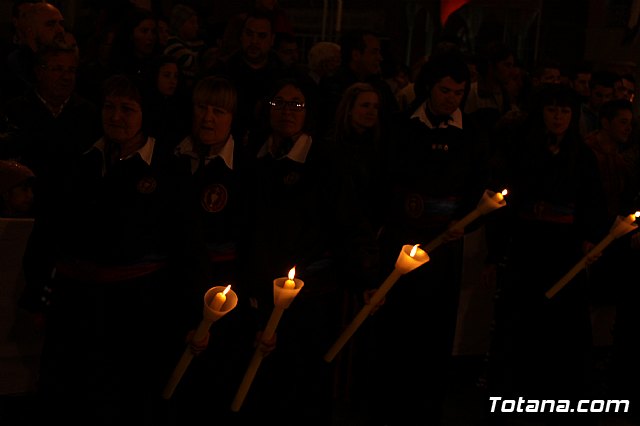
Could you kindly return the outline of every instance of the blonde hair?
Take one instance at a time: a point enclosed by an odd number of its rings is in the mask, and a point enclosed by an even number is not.
[[[356,102],[356,100],[361,93],[371,92],[376,94],[380,103],[382,100],[380,92],[371,85],[367,83],[357,82],[348,87],[343,94],[336,111],[335,128],[335,135],[336,141],[342,141],[350,133],[352,128],[351,121],[351,112]],[[374,129],[374,136],[377,140],[380,135],[380,120],[378,120]]]
[[[235,115],[237,108],[237,92],[234,86],[228,79],[215,76],[210,76],[202,79],[196,84],[193,90],[192,100],[194,104],[206,104],[225,109]]]
[[[332,42],[316,42],[310,49],[308,55],[308,66],[312,71],[317,72],[323,67],[323,63],[335,55],[340,56],[340,45]]]

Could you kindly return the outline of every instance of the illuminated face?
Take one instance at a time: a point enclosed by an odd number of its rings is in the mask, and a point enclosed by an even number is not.
[[[136,101],[128,97],[120,96],[107,96],[102,107],[102,119],[105,136],[109,139],[119,144],[125,144],[134,140],[140,133],[142,129],[142,110],[140,104]]]
[[[465,93],[465,90],[467,82],[458,83],[450,77],[444,77],[436,83],[431,90],[430,99],[430,106],[431,110],[435,115],[442,116],[451,115],[459,108]]]
[[[274,134],[283,137],[292,138],[298,135],[302,132],[306,118],[305,97],[301,90],[291,85],[287,85],[280,89],[274,97],[270,109],[270,123]]]
[[[205,103],[194,103],[192,127],[192,135],[203,144],[208,145],[221,145],[226,142],[230,134],[233,117],[231,112],[222,107],[212,105]]]
[[[251,64],[261,64],[267,61],[269,52],[273,44],[273,38],[270,21],[263,19],[249,18],[246,22],[241,35],[241,45],[244,59]]]
[[[555,136],[559,137],[565,134],[570,125],[572,117],[572,109],[568,106],[548,105],[543,107],[543,120],[548,132]]]
[[[377,93],[369,91],[360,93],[357,96],[351,111],[351,124],[356,131],[361,132],[367,129],[373,128],[378,123],[379,101]]]
[[[620,143],[625,143],[627,142],[632,131],[632,124],[633,118],[632,111],[628,110],[619,110],[615,117],[610,120],[604,119],[602,123],[603,127],[613,141]]]
[[[164,63],[159,69],[157,80],[157,86],[158,90],[162,95],[166,96],[170,96],[174,95],[177,87],[178,81],[178,75],[179,71],[176,63]]]
[[[136,26],[133,31],[133,41],[136,54],[141,57],[145,57],[152,54],[156,44],[157,38],[156,25],[156,21],[152,19],[145,19]]]

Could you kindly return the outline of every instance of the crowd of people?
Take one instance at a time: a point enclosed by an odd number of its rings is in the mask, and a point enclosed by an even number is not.
[[[215,43],[200,30],[205,17],[188,4],[176,3],[167,17],[129,3],[106,9],[91,39],[76,39],[53,3],[14,1],[14,38],[3,47],[0,158],[0,218],[35,218],[23,258],[25,288],[17,303],[35,319],[45,337],[28,425],[53,420],[70,424],[115,424],[168,425],[214,420],[220,424],[332,425],[337,398],[352,408],[366,425],[441,424],[457,322],[465,252],[476,247],[482,268],[475,285],[491,288],[496,298],[486,377],[486,395],[528,400],[628,399],[636,420],[639,379],[637,334],[640,326],[633,266],[640,258],[640,234],[634,230],[618,238],[602,253],[592,252],[618,217],[627,218],[640,208],[640,136],[635,105],[635,77],[597,64],[571,68],[543,60],[529,71],[508,44],[489,41],[472,54],[447,39],[411,73],[403,66],[387,67],[398,74],[384,74],[380,35],[368,30],[344,32],[337,42],[317,41],[301,59],[293,23],[275,1],[256,0],[256,7],[232,18]],[[423,245],[442,237],[426,264],[402,277],[331,364],[322,356],[389,274],[403,245]],[[229,284],[238,297],[238,307],[214,324],[207,339],[196,341],[193,333],[202,318],[203,296],[210,287]],[[261,336],[274,306],[273,280],[294,268],[305,284],[268,342]],[[229,408],[256,347],[263,348],[265,359],[239,412]],[[506,205],[460,229],[452,226],[475,208],[481,197],[507,188]],[[170,401],[160,395],[185,347],[197,354]],[[594,385],[593,354],[597,346],[607,347],[610,358],[606,390]],[[534,417],[545,424],[596,424],[597,416],[545,413]],[[583,257],[587,266],[554,298],[545,297],[545,292]],[[599,342],[593,330],[604,327],[611,341]],[[509,421],[488,411],[486,420]]]

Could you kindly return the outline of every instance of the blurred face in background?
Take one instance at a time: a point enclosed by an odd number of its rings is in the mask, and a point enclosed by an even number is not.
[[[162,95],[167,96],[171,96],[175,94],[177,88],[178,80],[178,74],[179,72],[177,64],[173,63],[166,63],[159,67],[157,82],[157,86],[158,90]]]
[[[624,109],[625,110],[619,110],[615,116],[611,120],[603,119],[602,122],[603,129],[605,130],[612,140],[618,143],[625,143],[628,141],[632,131],[633,116],[632,111]]]
[[[635,95],[635,83],[625,78],[622,78],[615,82],[615,99],[626,99],[633,103]]]
[[[358,93],[351,110],[351,126],[359,133],[361,133],[368,129],[374,128],[377,123],[380,105],[378,94],[376,92],[368,91],[366,92]]]
[[[365,49],[361,52],[355,49],[352,53],[352,67],[357,74],[364,76],[378,75],[381,71],[381,63],[383,59],[381,52],[380,41],[378,38],[372,35],[366,35],[362,38],[365,44]]]
[[[258,19],[250,17],[246,22],[241,35],[241,47],[245,61],[253,65],[261,65],[267,61],[269,52],[273,45],[273,41],[274,37],[272,33],[271,24],[267,19]]]
[[[438,81],[430,91],[429,107],[434,114],[439,116],[452,115],[460,106],[464,95],[467,82],[463,82],[459,83],[450,77],[447,76]]]
[[[27,37],[33,39],[33,46],[38,50],[45,46],[50,46],[57,43],[63,43],[65,30],[64,25],[64,19],[60,11],[53,5],[46,3],[35,3],[32,7],[27,9],[25,16],[27,20]]]
[[[586,99],[590,96],[590,87],[591,73],[578,73],[575,78],[572,82],[572,86],[575,91],[582,97]]]
[[[169,24],[164,20],[158,20],[157,23],[157,27],[158,45],[162,46],[166,46],[168,43],[168,41],[170,33],[169,28]]]
[[[69,98],[74,90],[75,86],[78,63],[78,57],[73,52],[52,54],[48,58],[45,64],[36,69],[36,78],[38,91],[43,98],[55,104],[63,102]]]
[[[543,106],[543,117],[544,123],[549,133],[557,137],[560,137],[564,135],[568,129],[570,125],[572,117],[572,110],[570,106],[549,105]]]
[[[589,105],[594,111],[598,111],[603,103],[610,101],[614,95],[614,90],[612,87],[608,87],[600,85],[594,85],[591,89],[589,100]]]
[[[135,53],[140,57],[147,57],[151,55],[155,48],[157,40],[157,28],[156,21],[152,19],[145,19],[136,26],[133,31],[133,41]]]
[[[194,15],[187,19],[180,28],[180,36],[185,40],[195,40],[198,38],[199,26],[198,15]]]
[[[270,103],[270,122],[273,133],[281,137],[288,138],[293,138],[302,133],[305,124],[306,114],[305,97],[301,90],[292,85],[286,85],[278,91]]]

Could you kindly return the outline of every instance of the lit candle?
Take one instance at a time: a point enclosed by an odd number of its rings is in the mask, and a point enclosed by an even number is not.
[[[544,294],[549,300],[575,277],[586,266],[588,259],[600,253],[614,240],[639,227],[634,223],[636,218],[640,217],[640,210],[635,213],[625,217],[618,216],[614,222],[608,234],[595,246],[557,282]]]
[[[300,290],[305,285],[303,281],[295,277],[295,267],[289,271],[288,277],[277,278],[273,281],[274,301],[274,308],[261,337],[261,342],[268,342],[273,338],[278,324],[284,312],[290,305]],[[256,349],[235,396],[230,409],[235,412],[239,411],[254,379],[258,369],[265,355],[259,344]]]
[[[508,192],[505,188],[504,190],[500,192],[496,192],[492,198],[496,201],[498,202],[502,202],[504,200],[504,196],[507,195]]]
[[[223,306],[226,301],[226,295],[228,291],[229,291],[231,286],[229,284],[225,289],[224,291],[216,293],[212,302],[211,306],[214,311],[221,311]]]
[[[295,274],[295,266],[289,271],[288,275],[288,279],[283,283],[283,288],[288,289],[295,289],[296,285],[294,280]]]
[[[425,245],[424,250],[428,253],[430,253],[442,244],[447,238],[447,232],[454,231],[461,231],[472,222],[481,216],[506,205],[505,197],[508,191],[505,189],[501,192],[494,193],[486,189],[476,207],[476,208],[459,221],[452,225],[447,231],[442,233],[432,241]]]
[[[360,326],[369,315],[374,306],[377,306],[387,293],[402,275],[412,271],[430,260],[427,253],[417,244],[413,246],[409,245],[404,245],[397,259],[394,269],[372,296],[370,302],[364,305],[357,315],[347,327],[324,356],[325,362],[331,362],[337,354]]]
[[[203,318],[193,336],[191,341],[198,342],[204,340],[212,324],[236,307],[238,299],[236,294],[229,285],[225,288],[221,286],[212,287],[205,293],[204,300]],[[163,399],[170,399],[175,389],[185,372],[194,356],[190,348],[188,346],[183,353],[170,378],[163,391]]]

